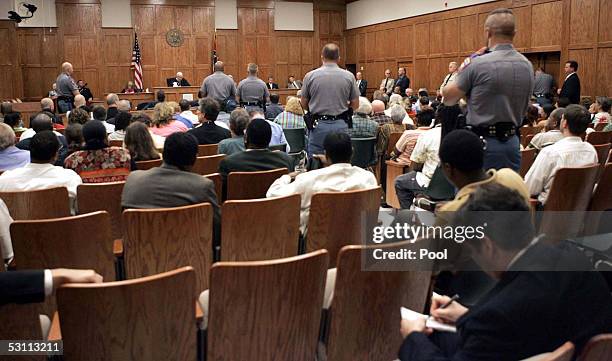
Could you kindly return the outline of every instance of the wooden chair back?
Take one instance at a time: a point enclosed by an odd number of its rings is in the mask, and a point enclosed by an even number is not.
[[[61,286],[57,292],[60,325],[66,360],[89,360],[93,361],[112,360],[196,360],[197,343],[194,307],[196,298],[195,283],[195,272],[190,266],[172,271],[134,280],[96,284],[70,284]]]
[[[609,360],[612,353],[612,334],[602,334],[592,337],[588,342],[583,349],[578,359],[580,361],[594,361]]]
[[[106,281],[115,280],[114,261],[112,250],[113,240],[111,233],[110,216],[106,211],[99,211],[88,214],[58,218],[39,220],[25,220],[13,222],[10,227],[11,236],[15,257],[16,267],[21,270],[30,269],[74,268],[79,269],[93,269],[104,277]]]
[[[526,175],[530,168],[533,164],[536,158],[537,154],[537,150],[534,148],[526,148],[528,149],[521,150],[521,159],[520,170],[519,174],[523,177]]]
[[[11,215],[14,220],[29,220],[65,217],[70,215],[70,203],[68,193],[66,187],[58,187],[42,190],[7,192],[0,192],[0,197],[5,203]]]
[[[212,230],[213,214],[212,207],[208,202],[194,205],[172,208],[150,209],[133,209],[125,210],[123,214],[123,241],[124,245],[126,276],[130,279],[148,276],[185,266],[192,266],[196,272],[196,289],[201,292],[208,288],[208,274],[212,260]]]
[[[583,226],[584,218],[584,213],[581,217],[578,212],[582,212],[586,211],[592,196],[593,191],[599,168],[598,164],[575,168],[562,168],[557,171],[553,180],[546,203],[544,207],[544,213],[540,225],[540,233],[544,233],[548,236],[550,240],[559,240],[577,236]]]
[[[612,143],[607,143],[605,144],[600,144],[594,145],[595,150],[596,150],[599,162],[603,166],[607,161],[610,151]]]
[[[42,340],[41,324],[39,318],[39,310],[36,304],[7,304],[0,307],[0,323],[3,327],[0,327],[0,340]],[[0,355],[0,361],[12,361],[16,360],[33,361],[47,361],[46,355],[40,355],[20,356],[18,357],[5,355],[5,356]]]
[[[113,147],[123,147],[123,140],[109,140],[109,146]]]
[[[573,357],[575,350],[574,344],[568,341],[552,352],[533,356],[526,359],[522,359],[521,361],[571,361]]]
[[[393,132],[389,134],[388,142],[385,155],[390,155],[394,150],[396,145],[400,138],[403,133],[404,132]]]
[[[220,174],[218,173],[212,173],[214,174],[209,174],[205,175],[205,177],[213,181],[218,204],[222,205],[223,185],[222,178]]]
[[[526,138],[525,140],[526,146],[530,144],[533,139],[535,135],[536,134],[529,134],[524,138]]]
[[[385,169],[387,170],[385,183],[386,183],[385,195],[386,199],[386,203],[395,209],[399,209],[401,207],[396,193],[395,186],[395,182],[396,178],[403,174],[407,171],[408,167],[407,165],[399,163],[396,161],[391,160],[387,160],[385,163],[387,168]]]
[[[207,156],[201,157],[197,157],[194,165],[191,172],[202,175],[217,173],[219,170],[219,163],[224,159],[225,155],[223,154],[219,154],[217,155]]]
[[[586,141],[592,144],[592,145],[596,145],[610,143],[612,140],[612,132],[596,131],[595,131],[586,135]]]
[[[199,145],[198,148],[198,157],[208,156],[217,155],[218,153],[218,144],[209,144],[205,145]]]
[[[603,213],[608,210],[612,210],[612,187],[609,186],[612,184],[612,163],[607,163],[603,169],[601,176],[591,198],[588,209],[589,213],[585,220],[585,234],[590,235],[597,234]]]
[[[364,271],[362,267],[362,257],[366,257],[366,252],[374,250],[372,246],[362,246],[352,245],[341,248],[338,256],[336,281],[330,315],[329,339],[327,345],[327,356],[329,360],[354,360],[358,354],[358,359],[376,361],[385,361],[394,359],[397,354],[397,345],[401,344],[402,339],[396,329],[401,318],[400,307],[406,307],[419,312],[423,311],[430,293],[429,288],[432,272],[406,272]],[[399,243],[375,247],[386,251],[401,250],[407,246],[412,247],[409,241]]]
[[[138,170],[147,170],[152,168],[161,166],[164,160],[160,159],[153,159],[155,160],[143,161],[138,161],[136,162],[136,166]]]
[[[125,181],[120,182],[100,183],[92,183],[79,185],[77,189],[77,206],[79,214],[84,214],[102,210],[108,212],[111,218],[111,232],[114,239],[121,238],[122,232],[122,216],[121,197]]]
[[[331,267],[335,267],[335,261],[341,248],[346,245],[353,244],[362,244],[371,240],[373,227],[377,224],[381,193],[381,187],[368,189],[342,192],[330,192],[318,193],[313,196],[311,202],[306,241],[306,248],[308,252],[320,249],[328,249],[332,262]]]
[[[225,261],[251,261],[275,259],[294,256],[298,254],[301,196],[296,194],[283,197],[249,200],[234,200],[225,202],[222,207],[221,259]],[[244,227],[245,221],[248,221],[248,226]]]
[[[207,360],[279,360],[310,361],[315,359],[320,323],[327,266],[329,257],[325,249],[299,256],[277,260],[249,262],[219,262],[212,265],[209,308]]]
[[[277,169],[264,171],[246,172],[230,172],[227,179],[227,200],[235,200],[248,199],[265,198],[268,190],[272,183],[277,179],[288,172],[288,168]]]
[[[597,131],[603,131],[603,130],[607,125],[607,123],[598,123],[594,126],[594,130]]]
[[[530,143],[527,142],[531,140],[527,138],[529,134],[530,135],[534,135],[540,132],[541,128],[537,127],[525,126],[519,128],[520,136],[520,141],[524,148]]]
[[[586,211],[593,191],[599,166],[595,164],[593,165],[574,168],[561,168],[556,172],[544,209],[546,211]]]

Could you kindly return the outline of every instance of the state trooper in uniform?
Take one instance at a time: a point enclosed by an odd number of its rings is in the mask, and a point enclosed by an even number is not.
[[[444,104],[453,105],[467,95],[467,108],[466,123],[468,128],[486,140],[486,147],[484,165],[486,169],[510,168],[519,171],[521,158],[518,133],[534,87],[534,77],[532,64],[514,48],[512,43],[515,33],[515,17],[510,9],[496,9],[490,13],[486,20],[484,28],[487,38],[487,47],[480,50],[464,61],[454,82],[443,88]]]
[[[301,92],[301,103],[303,108],[310,112],[304,116],[309,129],[308,150],[309,158],[314,154],[324,154],[323,142],[327,134],[333,132],[347,132],[352,118],[352,111],[359,106],[359,93],[354,75],[338,66],[340,48],[335,44],[331,43],[323,46],[321,58],[323,63],[321,67],[310,72],[305,75]]]
[[[269,98],[269,92],[265,82],[258,78],[257,74],[258,72],[258,65],[250,62],[248,65],[248,77],[242,80],[238,85],[237,91],[240,104],[243,107],[248,111],[260,111],[265,113],[265,106]]]

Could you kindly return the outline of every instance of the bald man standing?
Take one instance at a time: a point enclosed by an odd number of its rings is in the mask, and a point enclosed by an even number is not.
[[[352,129],[352,111],[359,106],[359,91],[353,74],[339,67],[338,62],[340,58],[340,49],[336,44],[330,43],[323,47],[321,55],[323,66],[306,74],[303,84],[301,102],[303,109],[310,111],[304,117],[307,126],[310,130],[309,137],[308,154],[311,159],[313,154],[324,154],[323,141],[328,133],[337,132],[348,132],[349,125]]]
[[[454,105],[462,98],[467,96],[467,111],[466,122],[472,131],[486,140],[484,169],[493,169],[510,168],[516,171],[520,169],[521,160],[519,139],[517,132],[522,123],[534,86],[533,67],[529,60],[514,48],[513,41],[516,31],[516,19],[511,9],[500,8],[491,12],[485,21],[484,30],[488,40],[488,46],[480,50],[465,60],[454,82],[448,84],[442,89],[445,105]]]
[[[58,100],[58,109],[59,113],[65,113],[68,111],[73,109],[74,97],[80,94],[78,87],[76,83],[72,77],[74,71],[72,64],[68,62],[64,62],[62,65],[62,72],[58,76],[56,80],[57,88]]]
[[[207,97],[213,98],[220,104],[224,104],[230,99],[235,101],[237,90],[233,79],[224,73],[224,62],[219,61],[214,64],[214,73],[205,78],[200,89],[200,94],[202,98]]]
[[[444,79],[444,80],[439,89],[440,93],[442,93],[442,90],[445,86],[454,81],[458,72],[458,66],[457,62],[453,62],[455,61],[449,63],[448,69],[449,73]]]

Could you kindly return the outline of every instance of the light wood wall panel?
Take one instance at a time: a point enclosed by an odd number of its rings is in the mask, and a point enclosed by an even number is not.
[[[413,89],[424,87],[433,90],[439,86],[447,72],[449,61],[461,61],[485,44],[484,24],[488,14],[493,9],[503,7],[511,8],[516,16],[517,32],[514,43],[517,49],[527,55],[529,59],[542,65],[556,77],[559,84],[564,80],[563,67],[565,61],[575,56],[580,65],[579,73],[583,86],[582,93],[587,96],[602,94],[612,95],[609,76],[601,74],[610,73],[610,56],[612,45],[612,31],[608,23],[612,10],[612,0],[503,0],[358,28],[345,31],[348,58],[347,63],[356,64],[358,69],[363,67],[373,91],[384,76],[384,69],[376,64],[381,59],[385,60],[385,68],[392,68],[393,76],[397,77],[397,66],[402,65],[414,69],[411,85]],[[396,34],[394,43],[387,37],[376,37],[380,32]],[[384,54],[380,54],[380,49],[384,49]],[[381,46],[379,39],[385,42]]]

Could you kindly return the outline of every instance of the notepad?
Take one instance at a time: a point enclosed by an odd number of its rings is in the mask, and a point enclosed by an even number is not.
[[[401,318],[407,320],[416,320],[420,318],[426,319],[426,327],[437,331],[448,332],[457,332],[456,327],[451,325],[445,324],[435,320],[431,317],[411,310],[401,306],[400,313],[401,311]]]

